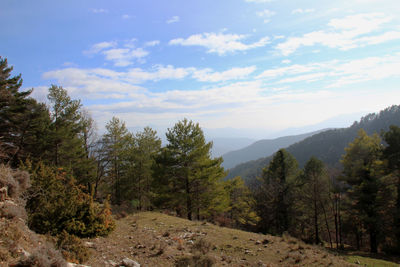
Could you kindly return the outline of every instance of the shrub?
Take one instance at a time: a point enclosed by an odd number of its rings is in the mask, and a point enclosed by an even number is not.
[[[210,250],[212,246],[210,242],[209,242],[204,239],[200,239],[193,244],[191,248],[192,255],[183,256],[177,259],[175,263],[175,267],[208,267],[212,266],[215,262],[215,260],[210,256],[206,254],[210,251]]]
[[[35,168],[30,167],[32,182],[32,186],[29,191],[26,208],[28,212],[28,224],[30,228],[39,233],[55,235],[60,234],[64,231],[68,233],[81,237],[90,237],[106,235],[115,228],[115,224],[111,216],[111,210],[107,200],[102,208],[98,203],[94,202],[92,195],[88,194],[83,191],[81,186],[76,184],[74,177],[68,174],[61,168],[49,167],[40,162]]]
[[[73,235],[68,234],[65,230],[57,237],[57,247],[61,252],[66,260],[70,262],[77,263],[82,263],[88,260],[90,255],[89,249],[85,247],[82,242],[79,238]]]
[[[57,251],[52,248],[48,246],[42,246],[40,248],[27,258],[20,261],[16,264],[12,266],[19,267],[65,267],[68,265],[62,257],[59,251]]]
[[[18,170],[14,170],[2,164],[0,166],[0,188],[3,187],[7,187],[8,191],[8,197],[14,198],[18,198],[22,192],[24,192],[30,185],[30,180],[29,175],[27,172]]]

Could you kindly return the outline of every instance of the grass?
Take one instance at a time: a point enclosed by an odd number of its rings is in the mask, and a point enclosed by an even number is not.
[[[357,256],[353,255],[351,256],[347,256],[346,259],[348,262],[357,264],[361,266],[372,267],[399,267],[400,265],[396,263],[383,260],[379,259],[369,258],[371,257]]]
[[[154,212],[143,212],[117,220],[116,230],[107,237],[89,240],[95,244],[92,255],[87,264],[91,266],[105,266],[110,259],[114,262],[120,262],[122,258],[127,257],[137,261],[145,266],[174,266],[180,259],[185,258],[189,259],[196,254],[193,251],[194,244],[202,240],[211,245],[207,254],[210,262],[214,262],[214,266],[264,266],[312,266],[357,266],[346,261],[343,257],[334,255],[322,247],[308,245],[299,240],[289,236],[279,237],[248,232],[218,226],[208,223],[187,220]]]

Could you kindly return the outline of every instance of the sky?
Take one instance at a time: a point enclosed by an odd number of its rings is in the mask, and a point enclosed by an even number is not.
[[[331,127],[347,127],[359,114],[378,111],[400,102],[400,4],[398,0],[340,0],[336,1],[278,0],[113,0],[78,0],[61,1],[1,0],[0,5],[0,56],[5,57],[14,68],[14,74],[22,73],[24,89],[34,88],[33,97],[45,102],[47,91],[52,83],[66,88],[72,98],[79,99],[95,120],[100,131],[113,116],[121,118],[131,130],[149,126],[159,130],[171,127],[179,120],[189,118],[214,134],[232,135],[241,129],[243,137],[259,138],[276,135],[288,129],[302,129],[328,121],[335,122]]]

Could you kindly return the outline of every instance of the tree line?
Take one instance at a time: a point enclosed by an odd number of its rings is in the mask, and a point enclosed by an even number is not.
[[[22,80],[20,75],[11,77],[12,67],[8,67],[6,59],[0,59],[0,159],[3,164],[28,170],[33,180],[33,185],[28,194],[27,207],[30,227],[39,232],[57,234],[64,231],[79,236],[95,236],[109,233],[115,225],[111,217],[109,203],[132,210],[162,210],[192,220],[207,220],[221,225],[279,235],[285,232],[311,243],[328,243],[331,247],[342,248],[347,244],[359,248],[368,246],[373,253],[379,250],[398,253],[400,246],[400,128],[392,125],[386,133],[370,135],[361,129],[357,137],[345,149],[340,168],[329,168],[320,160],[312,156],[301,170],[296,160],[288,151],[282,149],[275,153],[256,182],[248,187],[240,177],[225,180],[227,173],[221,166],[222,158],[212,158],[210,151],[213,143],[206,141],[200,125],[184,118],[166,131],[167,144],[163,146],[157,132],[149,127],[135,133],[129,131],[124,121],[114,116],[106,125],[104,134],[97,135],[94,121],[79,100],[71,99],[66,89],[52,84],[48,91],[48,104],[40,103],[30,97],[32,90],[21,92]]]
[[[284,149],[279,150],[273,157],[269,165],[265,167],[257,185],[254,189],[256,201],[256,209],[261,219],[258,226],[261,231],[279,235],[286,231],[295,236],[309,242],[319,244],[326,241],[332,247],[342,248],[346,245],[352,245],[358,249],[368,246],[371,252],[377,253],[379,247],[381,251],[398,254],[400,246],[400,171],[400,128],[396,126],[391,126],[389,131],[382,134],[383,141],[378,134],[368,135],[361,129],[354,141],[347,146],[341,160],[342,170],[327,168],[322,161],[314,157],[310,158],[303,169],[299,169],[296,159]]]

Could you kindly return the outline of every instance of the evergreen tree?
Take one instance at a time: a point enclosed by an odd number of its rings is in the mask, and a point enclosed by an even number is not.
[[[128,169],[130,164],[129,159],[129,152],[133,145],[132,134],[127,129],[125,123],[121,121],[118,118],[114,117],[107,123],[106,128],[107,132],[103,136],[102,141],[104,150],[102,154],[106,157],[103,160],[107,161],[106,171],[107,181],[112,190],[112,201],[117,204],[121,204],[124,195],[128,189],[127,182],[129,180]]]
[[[133,139],[134,143],[133,149],[131,150],[130,157],[131,162],[130,177],[132,178],[129,184],[128,199],[136,199],[138,202],[138,210],[147,209],[151,206],[151,202],[154,193],[152,189],[153,179],[153,166],[155,162],[155,157],[159,152],[161,148],[161,140],[157,137],[157,133],[149,127],[145,127],[143,131],[136,133]]]
[[[202,215],[209,216],[218,209],[221,209],[226,203],[220,194],[223,187],[219,183],[222,178],[225,177],[225,172],[221,166],[222,158],[211,159],[210,154],[212,143],[206,143],[203,132],[199,125],[185,119],[175,124],[173,128],[167,131],[166,136],[169,143],[163,151],[158,159],[158,171],[169,176],[158,182],[169,188],[164,191],[163,196],[178,205],[174,200],[184,201],[186,215],[189,220],[193,220],[193,214],[196,213],[198,218]],[[167,191],[174,194],[174,196],[164,196]],[[174,192],[170,192],[173,187]],[[179,208],[178,213],[182,213]]]
[[[297,162],[294,157],[285,150],[282,149],[274,154],[273,158],[267,167],[263,170],[263,174],[261,178],[262,183],[256,193],[257,206],[258,214],[261,218],[260,223],[260,227],[263,232],[268,232],[272,234],[281,234],[286,231],[288,231],[291,225],[291,207],[293,207],[293,191],[295,184],[295,180],[299,172]]]
[[[329,197],[329,187],[330,189],[329,180],[323,162],[312,156],[306,164],[304,168],[303,174],[299,176],[301,185],[298,192],[299,197],[298,208],[302,212],[305,222],[299,230],[303,231],[308,228],[308,225],[313,225],[314,231],[314,243],[318,245],[322,241],[320,233],[321,225],[321,220],[325,219],[326,229],[331,242],[329,224],[327,217],[327,208]]]
[[[51,143],[51,148],[48,152],[47,157],[51,163],[59,167],[63,167],[72,172],[80,184],[88,185],[93,179],[90,174],[93,167],[92,162],[89,158],[86,150],[84,140],[85,120],[82,116],[81,104],[79,100],[72,100],[69,96],[66,90],[58,86],[52,85],[49,89],[48,98],[50,102],[51,121],[51,134],[49,138]]]
[[[393,231],[398,251],[400,251],[400,127],[392,125],[389,131],[384,134],[384,139],[388,146],[384,150],[384,156],[388,162],[388,169],[395,179],[396,193],[394,219],[393,223],[394,227]]]
[[[251,192],[244,182],[240,177],[236,177],[227,181],[226,182],[225,189],[229,195],[229,205],[228,216],[232,221],[233,226],[236,227],[243,228],[255,226],[259,220],[259,218],[255,211],[255,200]]]
[[[11,165],[16,166],[22,161],[31,156],[37,158],[47,149],[46,143],[47,133],[46,133],[50,123],[48,111],[44,104],[39,104],[33,99],[29,97],[32,91],[32,89],[21,93],[20,89],[22,85],[21,74],[10,78],[13,67],[8,67],[7,60],[0,57],[0,151],[4,151],[0,156],[0,160],[9,161]]]
[[[381,140],[377,134],[368,137],[365,131],[361,129],[358,134],[358,136],[345,150],[346,152],[342,159],[344,179],[351,187],[348,192],[350,199],[353,200],[353,208],[358,212],[361,221],[369,234],[370,240],[370,246],[371,252],[377,253],[378,243],[378,239],[380,232],[380,211],[382,204],[378,196],[382,186],[381,178],[383,165],[381,159],[382,149]]]

